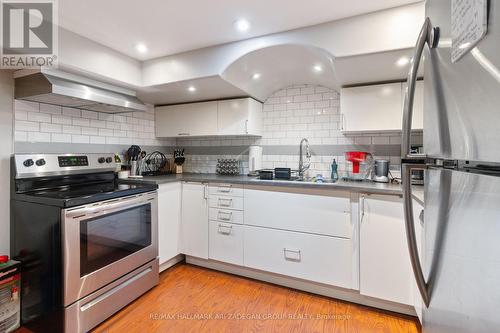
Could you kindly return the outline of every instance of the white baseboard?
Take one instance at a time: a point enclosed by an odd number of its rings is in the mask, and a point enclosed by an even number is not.
[[[186,262],[190,264],[250,278],[263,281],[274,284],[304,291],[337,299],[380,309],[399,313],[416,317],[416,313],[413,306],[386,301],[362,295],[356,290],[345,289],[299,279],[240,266],[225,263],[212,260],[208,260],[186,256]]]
[[[171,267],[185,259],[185,256],[182,254],[180,254],[163,263],[161,263],[159,269],[160,273]]]

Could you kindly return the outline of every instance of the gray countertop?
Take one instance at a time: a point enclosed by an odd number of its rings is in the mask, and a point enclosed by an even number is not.
[[[302,188],[319,188],[324,189],[328,188],[340,190],[345,190],[363,193],[395,195],[402,195],[402,190],[401,185],[395,184],[388,184],[365,181],[360,182],[354,181],[346,181],[340,180],[335,183],[317,183],[305,181],[267,180],[261,180],[255,177],[243,176],[225,176],[214,174],[195,174],[185,173],[183,174],[177,174],[126,180],[123,182],[149,182],[159,185],[167,183],[181,181],[196,182],[225,183],[249,185],[270,186],[276,186]]]

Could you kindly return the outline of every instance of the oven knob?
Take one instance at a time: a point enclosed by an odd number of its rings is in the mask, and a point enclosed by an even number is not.
[[[106,159],[106,163],[112,163],[113,159],[112,157],[107,157]]]
[[[46,161],[44,159],[40,159],[36,161],[36,165],[38,166],[42,166],[46,164]]]
[[[100,157],[99,159],[98,157],[98,163],[101,164],[106,162],[104,161],[106,161],[104,157]]]
[[[26,167],[30,167],[34,165],[34,161],[32,159],[28,159],[24,161],[23,164]]]

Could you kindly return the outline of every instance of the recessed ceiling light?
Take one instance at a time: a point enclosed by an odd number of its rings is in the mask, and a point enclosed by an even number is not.
[[[148,50],[146,46],[147,45],[145,45],[141,43],[142,44],[137,44],[136,47],[137,51],[141,53],[146,53]]]
[[[400,58],[396,61],[396,65],[400,67],[401,67],[405,66],[409,64],[410,60],[408,57],[405,56]]]
[[[259,73],[254,73],[252,76],[252,77],[254,80],[258,80],[261,76],[261,74]]]
[[[319,73],[323,71],[323,67],[320,65],[314,65],[313,67],[313,71],[317,73]]]
[[[241,32],[245,32],[249,30],[250,26],[250,23],[245,19],[239,19],[234,22],[234,26],[237,30]]]
[[[196,87],[192,86],[189,86],[188,89],[189,92],[195,92],[196,91]]]

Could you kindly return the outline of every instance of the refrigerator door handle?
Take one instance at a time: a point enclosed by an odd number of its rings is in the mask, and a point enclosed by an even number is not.
[[[423,170],[428,168],[425,164],[402,164],[402,176],[404,214],[406,235],[410,259],[415,279],[423,301],[426,307],[428,307],[430,302],[430,295],[428,283],[425,280],[422,267],[420,261],[415,231],[415,223],[413,213],[413,208],[411,188],[411,174],[412,170]]]
[[[415,48],[414,54],[411,63],[407,78],[407,87],[405,93],[402,128],[401,155],[403,159],[420,159],[424,157],[423,155],[410,154],[411,142],[411,130],[413,115],[413,110],[415,93],[418,70],[423,52],[426,44],[431,48],[436,48],[439,40],[439,28],[437,27],[433,28],[429,18],[426,18],[418,37]]]

